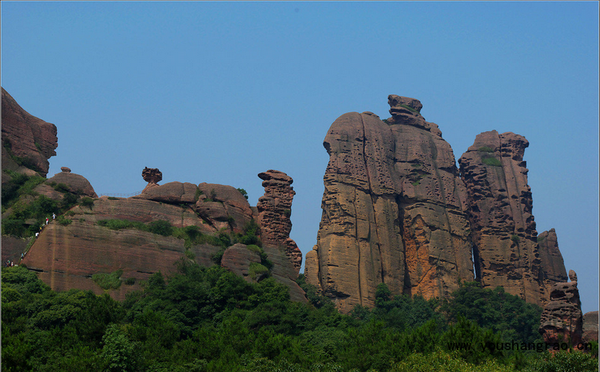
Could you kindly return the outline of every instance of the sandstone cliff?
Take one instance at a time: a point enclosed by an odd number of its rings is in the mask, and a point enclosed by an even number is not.
[[[48,159],[56,154],[55,150],[58,145],[56,126],[31,115],[27,112],[15,101],[11,95],[2,88],[2,168],[31,175],[36,172],[43,176],[47,174],[49,167]],[[7,178],[3,174],[3,181]]]
[[[459,178],[452,149],[443,139],[437,125],[427,122],[420,114],[421,104],[418,100],[391,95],[389,99],[391,118],[384,122],[370,112],[344,114],[333,123],[323,143],[330,157],[324,178],[325,188],[322,205],[323,211],[316,245],[306,258],[306,277],[308,282],[315,285],[336,302],[339,310],[348,311],[357,304],[371,307],[374,303],[376,286],[385,282],[393,293],[420,294],[427,298],[443,296],[458,288],[459,280],[473,280],[469,224],[465,210],[466,194],[464,184]]]
[[[483,286],[493,288],[501,286],[510,294],[517,295],[531,303],[542,305],[547,301],[552,283],[566,280],[566,274],[558,246],[554,229],[540,236],[543,246],[539,247],[535,221],[532,212],[533,203],[531,190],[527,181],[528,170],[523,159],[524,152],[529,144],[525,137],[510,132],[501,134],[495,131],[480,133],[474,143],[459,160],[461,174],[469,192],[467,202],[474,246],[473,252],[476,274]]]

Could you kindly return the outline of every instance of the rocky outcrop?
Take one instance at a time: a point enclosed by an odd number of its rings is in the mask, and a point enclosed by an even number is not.
[[[582,332],[583,330],[582,339],[583,342],[588,342],[594,341],[598,342],[598,334],[599,330],[598,323],[598,311],[592,311],[584,314],[583,319]]]
[[[539,234],[537,238],[539,256],[544,275],[544,285],[547,294],[544,298],[549,299],[552,284],[559,282],[567,282],[567,275],[563,258],[558,246],[558,241],[555,229],[550,229]]]
[[[80,195],[96,198],[98,197],[89,181],[85,177],[71,172],[67,167],[68,171],[63,170],[61,173],[58,173],[49,179],[46,183],[51,185],[56,184],[62,184],[66,185],[69,192]]]
[[[546,343],[551,344],[568,342],[573,346],[578,344],[582,341],[583,323],[579,293],[576,280],[571,282],[557,283],[553,284],[550,296],[550,300],[545,306],[541,316],[541,321],[539,331]],[[576,279],[574,271],[570,277]]]
[[[32,175],[31,169],[45,177],[49,168],[48,159],[56,154],[55,150],[58,145],[56,126],[31,115],[18,104],[11,95],[2,88],[2,168],[27,174]]]
[[[201,183],[198,185],[199,195],[194,207],[195,210],[206,222],[217,230],[225,228],[237,233],[242,233],[244,228],[252,219],[256,219],[257,215],[253,212],[247,200],[241,193],[241,192],[232,186],[208,183]]]
[[[163,185],[155,185],[155,187],[146,187],[141,194],[133,197],[134,198],[150,200],[172,204],[191,203],[195,203],[197,199],[197,193],[198,187],[191,183],[171,182]]]
[[[293,240],[289,238],[292,227],[291,218],[290,220],[292,202],[295,192],[291,186],[293,179],[286,174],[282,172],[274,170],[269,170],[260,174],[257,176],[263,180],[262,185],[265,189],[265,194],[259,200],[257,205],[258,215],[258,223],[261,229],[260,236],[264,245],[275,247],[280,247],[286,254],[291,261],[296,271],[296,276],[301,268],[302,256],[301,251]]]
[[[524,152],[529,144],[525,137],[510,132],[499,134],[496,130],[479,134],[474,143],[459,160],[461,174],[469,192],[467,202],[473,242],[476,274],[484,287],[494,288],[501,285],[508,293],[519,296],[528,302],[543,306],[548,297],[552,283],[566,280],[564,265],[558,247],[554,230],[541,236],[542,247],[538,247],[536,226],[532,212],[532,193],[527,181],[528,170],[523,159]]]
[[[261,264],[261,259],[259,253],[252,251],[244,244],[238,243],[226,249],[221,260],[221,266],[242,277],[248,281],[253,282],[259,281],[262,277],[257,278],[256,276],[252,277],[250,268],[252,264]]]
[[[162,180],[162,173],[159,169],[155,168],[151,168],[145,167],[142,172],[142,176],[143,178],[146,182],[156,184]]]
[[[466,194],[464,185],[459,178],[452,149],[443,139],[437,125],[426,121],[420,113],[421,103],[415,99],[391,95],[388,100],[392,117],[384,122],[372,113],[347,113],[338,118],[331,126],[324,141],[324,146],[330,157],[324,178],[325,190],[322,203],[323,212],[315,248],[307,254],[305,274],[308,282],[320,288],[324,294],[333,299],[341,311],[348,312],[357,304],[373,306],[378,283],[386,283],[393,293],[420,294],[427,298],[445,296],[457,288],[461,280],[473,280],[469,224],[465,210]]]

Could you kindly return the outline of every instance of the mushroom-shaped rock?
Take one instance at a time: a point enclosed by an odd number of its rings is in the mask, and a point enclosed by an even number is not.
[[[160,170],[156,168],[151,168],[145,167],[143,171],[142,172],[142,176],[145,181],[152,184],[152,183],[156,184],[162,180],[162,172],[158,171]]]
[[[67,167],[61,167],[61,172],[70,173],[71,173],[71,169]]]

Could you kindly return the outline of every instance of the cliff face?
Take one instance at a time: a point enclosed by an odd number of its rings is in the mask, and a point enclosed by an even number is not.
[[[56,126],[31,115],[27,112],[2,87],[2,168],[23,173],[32,174],[31,170],[43,176],[47,174],[49,167],[48,159],[56,154],[55,150],[58,145]]]
[[[510,294],[517,295],[531,303],[542,305],[547,301],[552,283],[566,280],[566,274],[558,246],[554,229],[540,237],[544,245],[541,249],[538,245],[538,237],[532,210],[533,203],[531,190],[527,181],[528,168],[523,160],[524,150],[530,145],[525,138],[510,132],[501,134],[495,131],[480,133],[474,143],[459,160],[461,173],[468,190],[467,202],[474,246],[476,276],[481,279],[483,286],[493,288],[500,285]]]
[[[328,296],[335,300],[340,311],[349,311],[355,305],[373,306],[378,283],[386,283],[393,293],[420,294],[427,298],[443,296],[458,288],[459,280],[473,280],[473,274],[467,216],[465,212],[465,186],[459,178],[451,148],[442,138],[437,125],[425,121],[419,112],[422,106],[418,100],[391,95],[389,99],[392,117],[385,122],[370,112],[344,114],[333,123],[324,141],[324,145],[330,157],[324,178],[325,188],[322,205],[323,211],[316,246],[307,256],[305,273],[308,282],[317,286]]]
[[[541,316],[541,322],[539,331],[546,343],[550,344],[567,342],[574,346],[578,345],[582,341],[583,327],[583,318],[579,294],[577,284],[577,277],[574,271],[570,270],[569,274],[570,282],[558,283],[554,283],[551,290],[549,301],[545,306]]]
[[[177,262],[181,260],[192,260],[203,266],[215,265],[214,256],[222,250],[221,265],[239,275],[247,277],[252,264],[261,262],[259,254],[239,243],[226,248],[211,244],[217,238],[232,241],[236,235],[243,235],[245,226],[253,219],[257,218],[244,196],[236,189],[230,186],[203,183],[198,186],[190,183],[171,182],[167,184],[146,188],[142,194],[126,199],[104,197],[95,199],[92,206],[78,205],[70,209],[63,217],[71,221],[67,225],[52,221],[44,227],[22,262],[55,290],[88,289],[100,294],[105,291],[94,279],[94,275],[120,272],[122,286],[108,290],[113,298],[123,300],[128,292],[140,289],[140,281],[145,280],[158,271],[167,274],[175,272]],[[297,301],[305,301],[304,292],[295,282],[297,271],[285,251],[268,243],[262,248],[273,265],[270,273],[274,278],[289,287],[291,298]],[[102,225],[98,222],[115,219],[148,224],[158,221],[166,221],[177,229],[195,226],[198,236],[205,236],[204,242],[186,242],[182,237],[166,236],[134,228],[127,228],[114,230]],[[37,190],[53,189],[43,183]],[[267,275],[250,278],[256,282]]]
[[[460,160],[460,175],[450,145],[444,141],[437,125],[426,121],[420,114],[422,104],[416,99],[391,95],[388,99],[392,118],[383,121],[370,112],[344,114],[333,123],[326,136],[324,145],[330,157],[324,178],[323,212],[316,245],[306,256],[305,273],[308,282],[316,286],[326,295],[335,300],[339,309],[346,312],[357,304],[373,306],[376,286],[384,282],[394,294],[420,294],[427,298],[445,296],[458,287],[460,281],[478,279],[486,287],[503,286],[508,293],[518,295],[530,303],[542,305],[549,300],[552,284],[566,281],[566,273],[554,229],[538,235],[532,212],[532,194],[527,182],[527,169],[523,157],[528,142],[524,137],[511,133],[500,134],[495,131],[481,133]]]

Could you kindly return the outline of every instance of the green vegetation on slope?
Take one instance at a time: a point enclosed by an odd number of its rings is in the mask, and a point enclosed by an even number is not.
[[[533,337],[539,320],[539,309],[501,291],[482,290],[474,283],[467,283],[447,301],[425,300],[420,297],[392,296],[385,285],[378,287],[375,309],[358,307],[349,315],[340,315],[329,300],[320,296],[300,278],[299,285],[308,290],[309,304],[290,302],[288,289],[271,278],[252,284],[218,266],[206,268],[180,260],[177,274],[167,279],[157,272],[144,285],[144,290],[131,293],[123,303],[116,302],[107,295],[97,296],[88,291],[53,292],[24,266],[2,269],[2,371],[275,371],[524,371],[539,372],[562,371],[596,371],[599,365],[592,355],[578,352],[560,353],[553,357],[547,352],[500,350],[488,347],[494,343],[513,340],[523,342]]]

